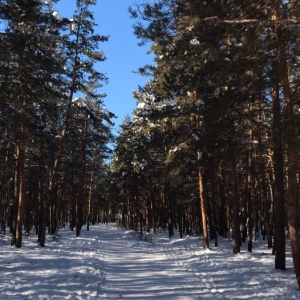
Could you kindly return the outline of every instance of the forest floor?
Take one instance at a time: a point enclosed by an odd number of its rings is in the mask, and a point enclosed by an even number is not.
[[[253,253],[247,253],[247,245],[243,245],[241,254],[233,255],[230,239],[220,239],[218,248],[211,245],[210,250],[202,250],[202,238],[186,236],[181,240],[177,234],[170,240],[165,232],[151,236],[151,241],[140,240],[130,231],[118,228],[115,224],[103,224],[90,227],[90,232],[83,229],[81,237],[75,238],[75,233],[66,228],[60,230],[59,235],[54,241],[49,235],[45,248],[38,246],[35,235],[24,236],[23,247],[19,249],[10,246],[10,235],[0,237],[0,299],[23,299],[68,299],[72,300],[105,299],[136,299],[140,300],[155,299],[171,300],[210,299],[300,299],[300,292],[297,288],[290,252],[287,250],[287,271],[281,271],[274,269],[274,257],[266,246],[265,241],[254,241]]]

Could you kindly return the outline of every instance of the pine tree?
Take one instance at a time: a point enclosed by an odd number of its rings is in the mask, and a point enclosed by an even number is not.
[[[70,20],[70,34],[66,36],[65,44],[67,48],[67,54],[68,59],[66,63],[67,72],[69,75],[69,83],[66,110],[65,109],[64,124],[60,135],[61,137],[52,172],[49,187],[49,195],[51,200],[50,207],[51,205],[50,211],[52,211],[54,206],[57,190],[58,178],[58,174],[64,149],[65,140],[69,127],[69,121],[71,113],[73,99],[76,94],[85,94],[89,95],[90,91],[88,88],[88,84],[89,80],[95,82],[105,81],[106,77],[101,73],[95,70],[94,66],[96,62],[105,60],[103,53],[98,51],[99,42],[107,41],[107,37],[94,34],[94,28],[96,25],[93,20],[93,14],[89,9],[90,5],[95,5],[96,1],[77,0],[75,14],[72,20]],[[80,235],[81,225],[79,221],[76,236]],[[53,219],[51,223],[51,232],[54,233],[55,229]]]
[[[22,242],[22,230],[23,222],[26,181],[26,172],[25,168],[27,143],[31,126],[43,106],[44,100],[48,95],[54,95],[49,87],[56,82],[62,72],[60,56],[56,55],[56,47],[57,37],[59,36],[57,24],[51,13],[51,7],[42,4],[38,1],[20,1],[16,3],[9,1],[2,6],[7,24],[3,35],[5,38],[5,48],[2,52],[6,59],[1,60],[1,68],[5,69],[4,81],[1,81],[7,96],[6,106],[13,112],[8,116],[12,120],[17,120],[10,129],[15,130],[16,134],[12,140],[16,141],[16,175],[14,194],[16,211],[15,228],[13,231],[12,243],[21,248]]]

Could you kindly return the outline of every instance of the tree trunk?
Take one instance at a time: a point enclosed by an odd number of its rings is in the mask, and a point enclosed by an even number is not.
[[[18,135],[19,133],[16,149],[17,164],[18,174],[18,194],[17,217],[16,226],[15,245],[19,249],[22,245],[22,234],[24,210],[25,185],[25,118],[25,114],[27,106],[27,98],[23,96],[21,107],[21,117]]]
[[[91,173],[90,180],[90,184],[88,200],[87,218],[87,231],[89,231],[89,228],[91,220],[91,208],[92,200],[93,180],[93,176]],[[122,208],[122,222],[123,220],[123,206]]]
[[[204,196],[203,185],[203,181],[202,170],[200,166],[198,168],[198,179],[199,191],[200,209],[201,218],[202,222],[203,240],[203,247],[204,249],[208,249],[209,247],[208,232],[207,228],[206,211],[205,201]]]
[[[252,149],[250,152],[249,159],[249,163],[250,171],[248,177],[248,188],[246,198],[247,196],[248,207],[247,211],[248,215],[248,252],[252,252],[253,246],[253,212],[252,195],[253,177],[253,173],[252,173],[254,168],[252,160]]]
[[[87,138],[88,124],[88,117],[84,122],[84,127],[83,131],[82,144],[80,158],[81,162],[80,173],[80,182],[78,195],[77,212],[76,232],[76,236],[80,236],[82,225],[83,227],[83,208],[84,192],[85,168],[85,164],[86,154],[85,156]]]
[[[273,88],[272,92],[273,110],[273,143],[274,177],[274,195],[275,217],[275,230],[274,239],[275,261],[275,268],[277,269],[286,270],[285,251],[285,210],[284,187],[284,175],[283,171],[284,167],[282,142],[281,109],[279,91],[279,84],[280,78],[278,77],[280,70],[281,72],[278,58],[280,54],[279,40],[277,47],[273,50],[275,59],[273,63],[273,71],[275,75],[276,83]],[[277,0],[273,2],[272,20],[277,21],[280,3],[281,1]],[[277,23],[274,23],[274,36],[278,38],[280,33],[280,29]]]
[[[248,252],[252,252],[253,246],[253,209],[252,196],[254,188],[253,189],[254,183],[254,176],[255,168],[253,160],[253,146],[251,143],[249,146],[248,159],[247,166],[248,164],[247,187],[247,194],[245,195],[247,200],[247,204],[248,228]],[[249,123],[250,128],[249,131],[249,141],[251,142],[253,139],[252,126],[250,122]]]
[[[223,236],[225,238],[227,238],[227,233],[228,229],[227,224],[227,209],[228,205],[226,205],[226,200],[225,195],[226,193],[224,183],[224,177],[225,177],[223,173],[224,173],[222,163],[220,163],[219,170],[220,175],[222,178],[221,182],[219,185],[218,194],[219,192],[220,198],[220,204],[219,223],[219,234]]]
[[[46,234],[46,230],[45,209],[44,188],[44,177],[43,175],[45,171],[44,168],[44,147],[45,149],[44,138],[43,129],[41,129],[40,133],[41,137],[40,154],[39,165],[40,163],[39,169],[38,190],[38,217],[37,215],[38,221],[37,220],[38,226],[38,241],[40,245],[40,246],[44,247],[45,246]],[[45,127],[46,125],[46,115],[47,114],[43,113],[42,118],[42,122]]]
[[[16,164],[16,169],[14,173],[12,185],[13,185],[13,199],[11,209],[11,234],[12,232],[11,241],[11,246],[15,245],[16,235],[16,231],[17,211],[18,199],[19,179],[18,160]]]
[[[266,170],[263,157],[262,135],[260,132],[259,139],[259,161],[261,177],[261,190],[263,202],[263,219],[264,233],[266,236],[268,245],[268,249],[272,249],[272,239],[270,225],[270,199],[268,196],[267,187],[266,174]]]
[[[288,160],[288,185],[287,214],[289,234],[291,243],[291,248],[293,260],[294,267],[299,289],[300,289],[300,250],[298,230],[297,207],[298,201],[298,190],[297,181],[298,169],[297,146],[297,142],[295,126],[294,107],[293,100],[290,87],[288,75],[288,70],[285,51],[284,48],[281,48],[280,53],[280,59],[282,74],[281,81],[285,98],[287,126],[286,131],[287,156]]]
[[[275,214],[275,268],[277,269],[286,270],[285,235],[285,206],[284,191],[283,158],[282,141],[281,118],[281,112],[279,92],[279,86],[275,85],[272,92],[273,110],[273,150],[274,172],[275,181],[274,184],[274,192]]]
[[[180,238],[183,238],[183,211],[184,209],[183,204],[179,204],[177,210],[178,211],[177,216],[178,224],[179,226],[179,230]]]
[[[212,226],[211,231],[212,231],[211,235],[211,239],[214,239],[215,242],[214,245],[216,248],[218,245],[218,227],[217,212],[216,205],[217,207],[216,200],[215,191],[217,191],[217,186],[216,184],[217,180],[215,172],[215,164],[214,159],[212,159],[211,174],[211,181],[210,185],[211,193],[211,214]]]
[[[230,169],[231,191],[231,197],[233,212],[233,253],[235,254],[240,253],[241,238],[240,231],[240,205],[238,196],[237,183],[236,157],[236,132],[233,121],[232,123],[231,136],[231,140],[229,148]]]
[[[15,246],[19,249],[22,245],[22,239],[23,217],[24,204],[25,188],[25,171],[24,154],[25,156],[24,149],[24,140],[22,136],[20,139],[23,140],[18,142],[17,149],[18,170],[19,178],[18,182],[19,184],[18,193],[17,218],[16,225]]]
[[[39,189],[38,198],[39,206],[38,213],[39,211],[38,220],[38,228],[39,226],[38,235],[38,241],[40,245],[40,246],[44,247],[45,245],[46,230],[45,217],[44,197],[43,188],[43,183],[41,178],[39,181]]]

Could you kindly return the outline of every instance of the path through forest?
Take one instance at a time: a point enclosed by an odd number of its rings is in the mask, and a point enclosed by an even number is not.
[[[156,247],[148,243],[135,240],[131,235],[119,235],[119,230],[113,227],[107,227],[102,236],[101,248],[104,256],[104,264],[105,276],[104,285],[100,288],[100,293],[103,298],[115,299],[119,298],[134,299],[196,299],[202,292],[200,286],[205,286],[199,283],[199,278],[193,271],[186,267],[172,255],[172,251],[168,246],[161,244]]]
[[[171,299],[189,300],[194,299],[299,299],[300,295],[297,288],[289,252],[287,258],[288,269],[284,272],[275,270],[273,264],[274,258],[266,247],[263,241],[254,241],[254,253],[248,253],[244,244],[241,254],[233,255],[231,249],[231,243],[229,239],[221,240],[218,248],[213,247],[205,252],[202,248],[202,240],[198,237],[186,237],[181,239],[176,235],[170,240],[165,232],[155,235],[152,242],[141,241],[130,231],[118,228],[115,224],[103,224],[96,226],[92,226],[89,232],[82,230],[82,237],[76,238],[73,233],[66,228],[61,230],[57,239],[53,240],[49,237],[45,248],[39,247],[34,235],[24,238],[24,246],[20,249],[9,246],[9,236],[4,236],[0,242],[0,270],[1,274],[0,291],[0,299],[68,299],[72,300],[105,299],[154,299],[166,300]]]

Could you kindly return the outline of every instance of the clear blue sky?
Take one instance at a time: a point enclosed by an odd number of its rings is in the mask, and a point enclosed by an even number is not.
[[[100,50],[102,50],[107,58],[107,60],[99,64],[99,71],[106,74],[110,82],[102,88],[102,92],[105,92],[108,96],[104,98],[105,107],[118,116],[118,118],[114,120],[116,124],[116,130],[126,115],[130,115],[136,106],[136,102],[132,95],[132,91],[138,89],[138,85],[144,85],[149,79],[132,72],[152,61],[151,55],[147,55],[147,51],[149,50],[149,46],[141,47],[137,45],[139,41],[134,35],[132,26],[136,20],[131,19],[127,8],[134,3],[134,0],[98,0],[97,6],[91,6],[95,17],[95,21],[98,25],[96,29],[96,33],[109,36],[109,41],[104,43],[100,43]],[[59,14],[64,17],[71,18],[74,11],[76,0],[60,0],[57,6]]]

